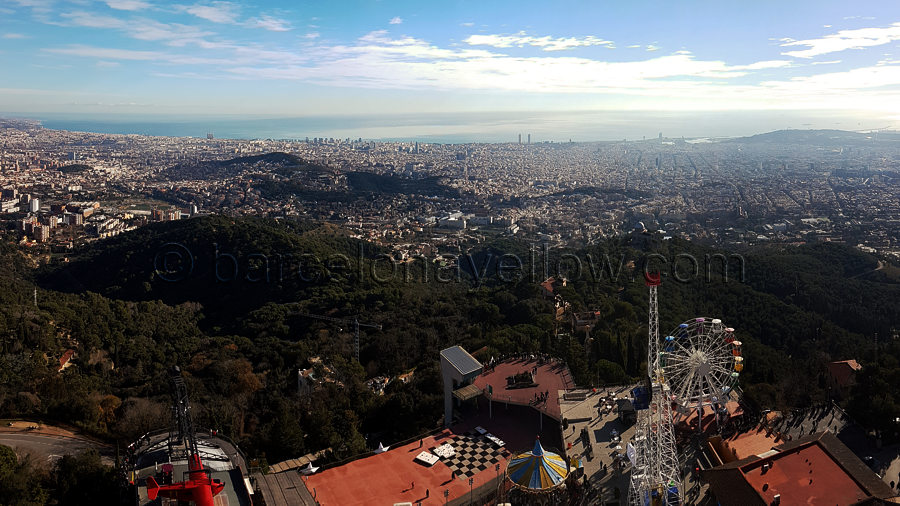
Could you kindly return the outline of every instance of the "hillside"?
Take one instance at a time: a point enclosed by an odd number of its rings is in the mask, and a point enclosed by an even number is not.
[[[788,130],[781,130],[745,137],[730,139],[721,142],[751,144],[800,144],[805,145],[839,147],[851,145],[878,143],[888,143],[895,144],[900,143],[900,136],[895,132],[864,133],[840,130],[823,129],[819,130],[806,130],[790,129]]]
[[[65,417],[108,436],[127,438],[144,425],[136,411],[163,408],[165,368],[178,363],[189,372],[199,425],[215,425],[240,442],[251,454],[277,459],[332,446],[341,449],[330,458],[343,458],[364,449],[363,433],[378,433],[387,441],[408,437],[432,426],[440,414],[440,387],[436,364],[439,350],[455,343],[494,356],[518,351],[547,352],[564,358],[578,383],[619,383],[642,375],[645,368],[647,292],[640,276],[645,263],[687,255],[703,260],[720,252],[679,240],[661,241],[651,235],[620,238],[584,250],[554,251],[547,264],[554,267],[565,252],[583,260],[581,273],[569,272],[570,283],[557,291],[576,310],[600,310],[602,317],[586,349],[580,336],[553,337],[552,306],[526,268],[521,277],[504,279],[496,274],[497,259],[505,252],[529,252],[528,245],[507,241],[483,245],[460,259],[459,281],[438,283],[434,264],[426,281],[421,264],[391,278],[378,247],[346,238],[339,228],[318,224],[208,217],[152,225],[94,245],[65,264],[39,271],[39,311],[29,309],[30,281],[6,266],[4,272],[15,280],[3,292],[5,329],[21,336],[3,355],[7,377],[0,392],[2,416],[27,413]],[[667,263],[660,293],[661,332],[695,316],[716,316],[735,328],[744,346],[747,366],[740,380],[749,404],[761,409],[809,405],[825,399],[824,363],[855,357],[873,377],[859,386],[862,393],[895,374],[900,353],[893,344],[882,345],[877,369],[872,331],[887,332],[897,323],[898,284],[869,270],[878,260],[849,247],[824,244],[799,248],[765,249],[746,253],[743,283],[738,262],[730,262],[727,282],[718,267],[680,283]],[[309,367],[311,356],[323,356],[344,387],[332,385],[314,393],[309,404],[296,402],[296,369]],[[361,367],[353,362],[351,328],[303,317],[302,312],[383,324],[382,331],[363,331]],[[28,358],[45,353],[57,357],[68,345],[78,350],[78,368],[61,376]],[[269,260],[272,277],[283,258],[306,259],[304,277],[261,281],[264,258]],[[383,397],[374,395],[363,383],[369,377],[402,373],[415,368],[414,382],[391,386]],[[184,253],[190,251],[195,267],[181,279],[176,257],[167,268],[153,267],[159,251]],[[895,408],[892,399],[877,407],[855,404],[861,422],[876,426]],[[82,407],[64,407],[55,383],[80,392]],[[96,414],[100,401],[110,395],[122,401],[105,422]],[[102,356],[115,363],[113,371],[87,359]],[[233,262],[224,255],[234,255],[241,276],[229,276]],[[23,402],[21,391],[35,395],[39,402]],[[381,259],[378,279],[371,272],[377,257]],[[220,279],[216,280],[216,247]],[[344,260],[326,265],[327,258]]]
[[[296,171],[317,171],[328,170],[316,164],[309,163],[294,155],[280,152],[274,152],[258,155],[244,156],[223,160],[210,160],[178,164],[165,170],[163,174],[168,180],[176,181],[181,180],[214,179],[236,176],[246,170],[263,168],[288,173]]]

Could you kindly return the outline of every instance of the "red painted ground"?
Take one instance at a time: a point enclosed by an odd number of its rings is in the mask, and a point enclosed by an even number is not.
[[[798,450],[788,452],[777,458],[754,462],[741,468],[747,480],[761,495],[767,503],[771,502],[776,494],[781,494],[781,504],[788,505],[815,504],[853,504],[868,496],[864,490],[824,451],[816,443]],[[763,475],[762,468],[763,462],[772,462],[772,467]],[[763,491],[764,484],[767,489]]]
[[[315,495],[321,506],[388,505],[400,502],[410,502],[415,504],[419,501],[424,505],[441,505],[445,503],[444,490],[449,490],[449,500],[469,494],[468,478],[457,478],[451,482],[451,471],[441,460],[430,468],[413,461],[420,452],[452,440],[456,436],[447,430],[442,433],[425,439],[421,450],[418,442],[391,449],[384,453],[355,461],[348,464],[321,472],[309,477],[306,483],[308,490]],[[495,478],[497,473],[492,464],[485,470],[474,476],[474,489]],[[505,471],[506,463],[501,461],[501,473]],[[426,490],[431,492],[426,499]]]
[[[486,392],[488,383],[493,386],[493,401],[500,402],[506,400],[523,404],[532,403],[536,394],[550,392],[547,401],[535,405],[557,419],[561,416],[558,391],[570,389],[576,387],[566,366],[556,362],[539,366],[537,360],[515,360],[497,364],[494,370],[486,368],[485,372],[475,380],[475,384]],[[538,369],[535,380],[537,387],[517,389],[507,389],[507,377],[523,372],[531,372],[536,365]]]
[[[535,441],[539,436],[543,446],[559,453],[562,445],[560,423],[546,416],[541,420],[541,415],[532,407],[515,405],[511,404],[507,406],[500,402],[493,402],[491,418],[486,400],[480,397],[477,411],[472,410],[464,414],[463,421],[451,428],[454,432],[460,434],[473,431],[476,426],[480,426],[489,432],[499,437],[506,443],[505,448],[514,454],[533,449]]]
[[[752,455],[757,455],[762,454],[770,450],[776,446],[785,443],[785,441],[776,439],[774,434],[767,435],[767,431],[763,428],[758,430],[736,435],[729,439],[725,440],[725,444],[736,453],[736,459],[743,459]]]
[[[449,501],[469,494],[468,478],[460,478],[450,481],[451,471],[441,460],[430,468],[413,461],[420,452],[447,442],[479,425],[506,441],[506,459],[501,461],[501,475],[505,470],[510,453],[532,449],[535,439],[539,435],[547,448],[558,448],[561,440],[559,422],[546,417],[542,421],[538,412],[533,407],[512,405],[505,406],[503,401],[508,399],[515,403],[528,404],[533,400],[535,393],[549,391],[547,402],[534,406],[558,419],[560,415],[558,391],[573,388],[574,384],[567,368],[557,363],[539,365],[536,380],[538,387],[506,390],[506,377],[524,371],[530,371],[537,365],[537,361],[517,360],[500,364],[476,379],[475,383],[484,390],[489,382],[493,387],[493,418],[490,418],[486,396],[464,408],[463,422],[435,436],[426,438],[421,449],[418,442],[391,449],[385,453],[358,460],[339,467],[326,470],[309,477],[306,482],[307,488],[323,506],[343,506],[371,504],[388,505],[400,502],[421,503],[425,505],[440,505],[445,503],[444,491],[449,489]],[[498,474],[493,464],[474,477],[473,488],[477,488],[495,478]]]

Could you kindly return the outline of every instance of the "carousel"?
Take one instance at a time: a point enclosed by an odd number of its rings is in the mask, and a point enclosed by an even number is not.
[[[514,488],[530,496],[530,503],[537,504],[554,504],[554,492],[564,490],[566,478],[569,474],[569,467],[565,459],[558,454],[544,450],[538,439],[531,451],[521,453],[512,458],[507,468],[506,474]]]

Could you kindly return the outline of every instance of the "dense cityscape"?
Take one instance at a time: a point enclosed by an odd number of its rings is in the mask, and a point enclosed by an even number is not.
[[[153,222],[211,213],[333,222],[363,238],[396,247],[400,256],[446,245],[459,250],[488,236],[510,235],[560,246],[582,246],[641,227],[653,232],[733,248],[769,243],[843,242],[886,256],[900,253],[900,200],[900,137],[889,132],[864,134],[836,131],[784,131],[737,139],[672,139],[662,136],[650,140],[585,143],[529,143],[530,135],[507,144],[433,144],[324,138],[296,140],[227,140],[208,137],[178,138],[96,134],[43,129],[37,122],[4,119],[0,140],[4,222],[22,233],[22,240],[64,249]],[[305,163],[303,170],[283,170]]]
[[[4,0],[0,2],[0,326],[0,506],[878,506],[900,504],[900,62],[900,10],[884,0],[763,2],[401,1],[285,2],[281,0]]]

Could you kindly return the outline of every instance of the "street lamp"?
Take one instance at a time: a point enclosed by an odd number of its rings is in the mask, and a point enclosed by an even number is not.
[[[500,463],[496,463],[495,468],[497,475],[497,499],[499,503],[499,501],[501,493],[501,484],[502,484],[499,478]]]

